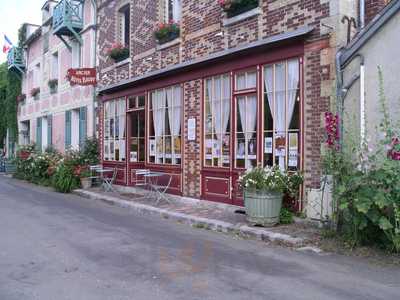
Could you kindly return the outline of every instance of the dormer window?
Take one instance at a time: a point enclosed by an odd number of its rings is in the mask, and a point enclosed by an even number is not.
[[[165,14],[165,21],[166,23],[175,22],[180,22],[181,18],[181,0],[164,0],[166,1],[165,5],[166,9]]]
[[[126,5],[119,10],[119,42],[127,48],[129,48],[130,42],[130,5]]]

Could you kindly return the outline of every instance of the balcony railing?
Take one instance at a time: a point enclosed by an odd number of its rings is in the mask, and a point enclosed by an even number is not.
[[[78,34],[83,28],[83,0],[62,0],[54,7],[53,16],[53,32],[58,36],[74,36],[78,38]]]
[[[9,51],[7,57],[8,69],[15,69],[22,73],[23,73],[25,69],[25,65],[24,54],[23,48],[16,47],[12,47]]]

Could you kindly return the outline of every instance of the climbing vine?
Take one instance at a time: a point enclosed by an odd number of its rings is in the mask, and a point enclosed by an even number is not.
[[[17,141],[18,134],[17,117],[17,103],[16,101],[17,97],[21,92],[21,80],[18,74],[8,71],[7,65],[8,64],[4,63],[0,65],[0,148],[4,147],[3,143],[7,133],[7,129],[9,129],[10,139],[13,143]]]

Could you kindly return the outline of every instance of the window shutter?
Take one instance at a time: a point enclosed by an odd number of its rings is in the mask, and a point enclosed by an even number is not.
[[[48,115],[47,118],[47,135],[48,147],[51,147],[52,145],[52,115]]]
[[[79,113],[79,144],[81,148],[83,147],[86,139],[87,133],[87,108],[85,107],[81,107]]]
[[[71,145],[71,111],[66,111],[65,114],[65,148],[68,149]]]
[[[39,151],[43,150],[42,149],[42,120],[41,118],[37,118],[36,133],[36,146]]]

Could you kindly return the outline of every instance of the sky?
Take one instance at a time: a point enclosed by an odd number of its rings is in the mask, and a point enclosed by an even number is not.
[[[0,45],[0,62],[4,62],[6,59],[6,55],[2,52],[4,41],[4,35],[5,33],[14,45],[17,45],[18,41],[18,30],[23,23],[31,23],[41,25],[41,8],[45,1],[46,0],[0,0]]]

